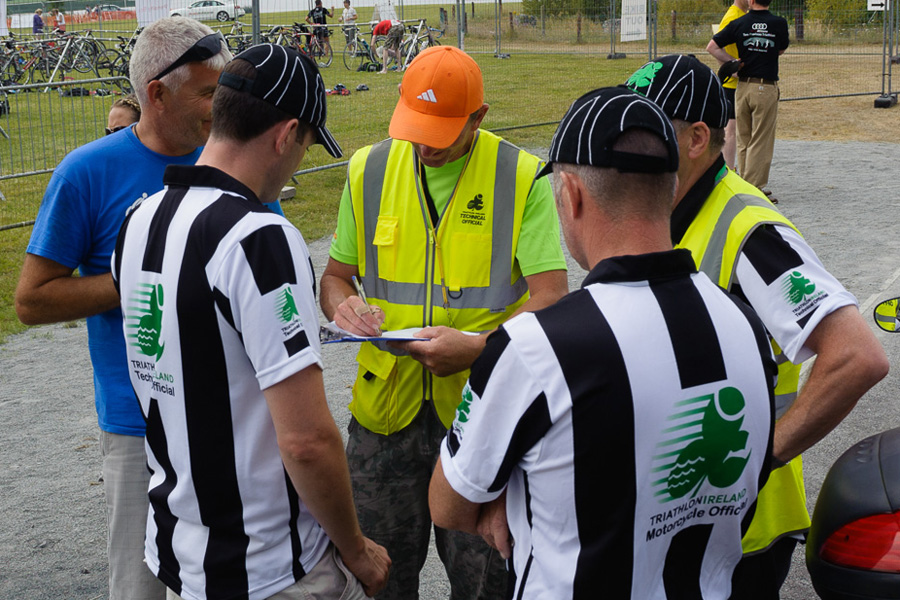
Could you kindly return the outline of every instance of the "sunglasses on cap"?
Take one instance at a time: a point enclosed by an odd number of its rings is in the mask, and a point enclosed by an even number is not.
[[[194,62],[202,62],[218,54],[222,50],[225,39],[221,32],[217,32],[201,38],[196,42],[168,67],[147,82],[157,81],[174,70],[183,65]]]

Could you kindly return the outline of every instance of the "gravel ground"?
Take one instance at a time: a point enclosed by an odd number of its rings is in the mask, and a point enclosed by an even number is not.
[[[14,600],[106,599],[106,534],[96,419],[92,399],[92,372],[86,346],[86,329],[82,321],[73,324],[39,327],[14,337],[0,348],[0,518],[5,525],[0,530],[0,598]],[[779,142],[776,149],[771,185],[780,201],[779,208],[800,228],[833,273],[857,296],[868,321],[874,301],[900,294],[900,267],[895,260],[900,242],[887,215],[900,203],[890,165],[900,161],[900,144]],[[894,373],[865,396],[859,407],[830,435],[806,455],[808,492],[811,508],[828,467],[847,447],[867,436],[900,423],[900,406],[888,392],[898,385]],[[349,418],[346,406],[356,369],[350,344],[325,346],[326,384],[331,409],[342,431]],[[815,599],[800,551],[782,595],[787,600]],[[432,555],[424,573],[421,594],[425,600],[445,599],[450,592],[438,561]],[[327,238],[309,244],[318,274],[327,260]],[[898,359],[897,338],[878,332],[894,365]],[[584,272],[572,264],[569,287],[577,287]]]

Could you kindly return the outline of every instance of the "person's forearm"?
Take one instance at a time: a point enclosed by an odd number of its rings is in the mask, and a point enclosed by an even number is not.
[[[328,429],[320,432],[316,440],[297,441],[297,446],[285,445],[280,441],[284,463],[297,492],[312,515],[323,528],[343,556],[357,556],[365,551],[365,541],[359,526],[355,508],[353,504],[349,472],[341,438],[336,426],[332,424]]]
[[[512,317],[524,312],[533,312],[554,304],[568,293],[568,278],[567,271],[561,270],[556,271],[549,271],[542,274],[543,278],[540,286],[533,285],[529,285],[530,297],[514,312]]]
[[[707,48],[707,52],[717,59],[721,63],[725,63],[733,60],[733,57],[725,51],[725,50],[718,46],[714,40],[711,40],[708,44]]]
[[[16,313],[23,324],[33,325],[69,321],[91,316],[119,307],[119,296],[113,283],[111,273],[101,275],[81,277],[71,276],[52,279],[38,286],[25,288],[21,282],[16,294],[15,303]]]
[[[810,337],[818,353],[806,384],[791,407],[776,424],[773,453],[780,462],[790,460],[818,442],[839,424],[867,391],[888,373],[889,363],[882,347],[863,320],[855,307],[850,306],[840,309],[823,320]]]
[[[817,359],[810,372],[809,378],[790,409],[776,422],[773,454],[778,460],[785,462],[799,455],[818,442],[834,429],[851,411],[862,396],[876,383],[883,378],[887,370],[886,363],[881,363],[877,360],[860,362],[849,360],[837,364],[833,361],[824,361]]]

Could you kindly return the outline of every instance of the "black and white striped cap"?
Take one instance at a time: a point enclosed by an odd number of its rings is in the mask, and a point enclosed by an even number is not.
[[[313,126],[316,132],[317,143],[322,144],[331,156],[338,158],[342,156],[342,150],[330,132],[325,126],[327,112],[325,87],[317,66],[310,58],[293,49],[273,44],[259,44],[237,55],[234,60],[245,60],[256,68],[256,78],[252,80],[224,71],[219,78],[219,84],[248,93],[267,102]]]
[[[539,172],[538,178],[548,174],[553,170],[553,163],[559,163],[614,168],[621,172],[654,173],[677,172],[679,160],[676,134],[670,121],[659,107],[642,96],[621,86],[597,89],[582,96],[573,103],[566,113],[552,139],[547,165]],[[613,150],[613,146],[621,134],[633,128],[643,129],[654,133],[663,141],[667,151],[667,157],[653,156]]]
[[[646,63],[625,82],[627,87],[648,98],[660,106],[670,119],[680,119],[691,123],[703,122],[712,128],[724,128],[728,120],[728,100],[717,76],[712,70],[692,55],[668,55]]]

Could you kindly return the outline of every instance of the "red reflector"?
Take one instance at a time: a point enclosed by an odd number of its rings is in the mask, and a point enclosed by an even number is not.
[[[824,560],[845,567],[874,571],[900,573],[900,512],[890,514],[880,514],[860,519],[844,526],[827,538],[820,551],[820,557]]]

